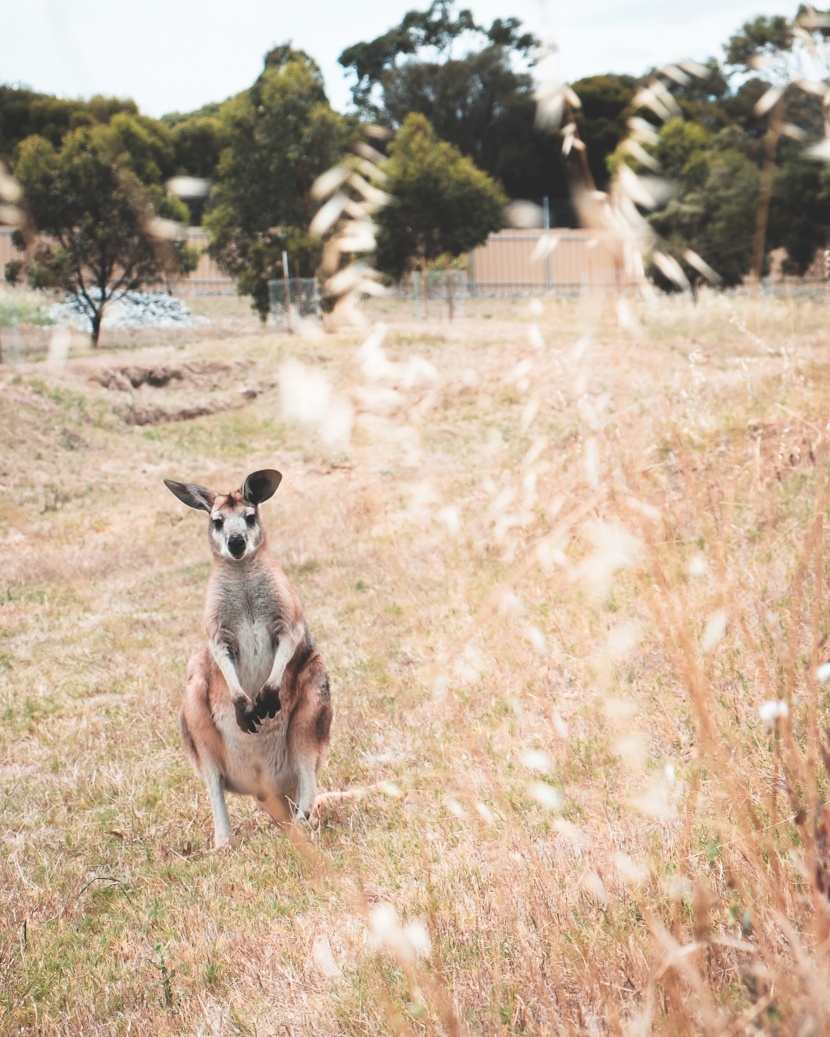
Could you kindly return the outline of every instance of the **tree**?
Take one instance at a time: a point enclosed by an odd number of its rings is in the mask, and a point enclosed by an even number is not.
[[[59,150],[42,137],[32,136],[21,144],[15,175],[22,188],[26,212],[39,237],[28,273],[31,286],[57,288],[80,297],[89,317],[93,347],[97,346],[106,305],[128,293],[192,268],[194,257],[182,243],[168,240],[168,225],[159,223],[159,217],[181,219],[186,211],[180,202],[166,196],[160,186],[143,184],[137,175],[120,131],[110,126],[83,127],[68,134]]]
[[[221,110],[226,144],[219,161],[216,182],[203,223],[212,236],[210,251],[224,271],[236,279],[238,292],[251,296],[253,306],[264,322],[269,312],[268,281],[282,275],[282,253],[287,250],[294,275],[313,276],[320,259],[320,243],[306,234],[315,206],[309,191],[316,177],[339,161],[352,131],[344,118],[330,109],[317,65],[305,53],[284,48],[270,52],[265,69],[251,89],[231,100]],[[281,51],[281,64],[275,57]]]
[[[400,24],[374,40],[355,44],[345,50],[338,59],[341,65],[354,71],[358,80],[352,90],[355,104],[364,113],[381,120],[388,109],[383,95],[390,80],[390,73],[400,66],[399,57],[416,55],[426,50],[439,54],[439,64],[444,64],[450,57],[454,43],[466,33],[483,33],[468,9],[460,11],[457,18],[453,17],[454,0],[434,0],[425,12],[413,10],[406,13]],[[510,23],[494,22],[500,46],[507,44],[516,34],[510,31],[518,27],[518,22],[511,18]],[[529,35],[525,41],[528,48],[536,42]],[[372,95],[381,94],[380,102]]]
[[[530,68],[538,41],[514,18],[496,19],[488,29],[476,23],[468,9],[455,12],[452,0],[434,0],[426,11],[408,11],[399,25],[371,41],[357,43],[343,51],[338,61],[356,74],[353,97],[361,117],[397,129],[412,111],[424,115],[440,138],[456,146],[480,168],[499,180],[511,197],[536,198],[546,195],[559,198],[568,194],[567,179],[557,139],[535,127],[536,105]]]
[[[0,161],[13,165],[17,150],[22,141],[30,136],[37,135],[46,139],[55,147],[59,147],[65,135],[73,129],[108,122],[121,111],[136,116],[139,110],[133,101],[95,96],[88,101],[64,99],[36,92],[26,88],[0,85]]]
[[[680,257],[690,247],[715,270],[726,286],[738,284],[750,269],[753,232],[759,185],[759,169],[733,144],[738,133],[728,129],[715,134],[699,125],[675,118],[666,122],[660,131],[660,141],[654,153],[674,187],[674,194],[665,206],[648,219],[668,249]],[[693,285],[700,278],[696,269],[688,267],[686,271]]]
[[[144,184],[161,184],[174,173],[174,150],[171,131],[160,121],[138,114],[117,113],[109,122],[110,131],[116,136],[122,150],[129,155],[130,164],[138,177]]]
[[[415,262],[425,270],[426,264],[445,254],[456,255],[466,252],[485,241],[489,233],[500,228],[506,198],[500,186],[451,145],[440,140],[424,116],[413,113],[407,117],[390,147],[388,159],[383,168],[388,177],[386,188],[395,199],[395,203],[381,210],[377,217],[379,226],[377,259],[379,268],[397,279]]]
[[[171,134],[174,155],[174,174],[191,176],[208,181],[214,178],[222,151],[226,144],[224,123],[217,116],[197,116],[174,123]],[[198,225],[202,220],[207,202],[206,197],[186,198],[191,225]]]
[[[762,15],[745,23],[739,31],[732,36],[724,48],[727,65],[742,68],[754,67],[754,62],[761,56],[774,61],[780,60],[785,53],[791,51],[794,42],[793,25],[788,19],[782,16],[766,16]]]
[[[573,89],[579,98],[582,106],[575,114],[575,121],[579,129],[580,136],[586,147],[588,163],[596,187],[604,191],[608,185],[607,159],[626,134],[625,119],[631,113],[630,108],[637,81],[633,77],[606,74],[587,77],[572,84]]]
[[[801,153],[784,156],[774,178],[768,238],[771,248],[782,247],[788,252],[784,268],[787,273],[803,275],[811,264],[818,249],[825,248],[830,240],[830,169],[825,165],[805,156]]]
[[[161,122],[170,129],[174,155],[174,175],[194,177],[209,182],[215,179],[221,153],[228,143],[225,124],[222,117],[222,109],[233,99],[223,102],[211,102],[190,113],[173,112],[162,116]],[[192,226],[201,224],[208,204],[207,193],[194,197],[183,198],[189,210],[189,221]]]
[[[176,126],[191,119],[212,118],[219,116],[220,110],[225,102],[209,102],[194,111],[190,112],[181,112],[177,111],[165,114],[161,117],[160,121],[170,129],[175,129]]]
[[[170,130],[174,156],[173,160],[174,172],[178,175],[186,175],[209,179],[214,176],[225,142],[225,128],[221,118],[202,116],[180,121]]]
[[[732,67],[734,75],[741,76],[751,69],[759,71],[769,86],[755,103],[754,114],[766,120],[751,273],[760,281],[764,265],[772,201],[782,178],[776,175],[776,166],[780,165],[779,144],[791,134],[808,139],[810,135],[821,136],[825,126],[824,111],[815,96],[806,96],[801,92],[813,69],[823,62],[825,75],[828,67],[827,55],[822,45],[830,35],[827,15],[802,5],[792,22],[781,16],[760,16],[744,24],[739,32],[732,36],[725,48],[727,64]],[[806,249],[826,241],[825,227],[817,234],[814,224],[803,220],[804,199],[785,196],[785,205],[795,207],[786,234],[797,269],[810,264],[805,258]],[[809,188],[809,180],[818,181],[818,175],[811,176],[802,169],[794,169],[786,179]],[[792,231],[798,223],[803,233],[794,235]],[[782,213],[773,213],[773,220],[780,221]]]

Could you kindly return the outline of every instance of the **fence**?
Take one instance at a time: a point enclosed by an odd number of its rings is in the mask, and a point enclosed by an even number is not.
[[[469,253],[469,272],[452,271],[448,294],[447,275],[442,271],[428,274],[428,300],[436,299],[454,307],[457,316],[463,315],[463,298],[471,296],[533,294],[583,294],[629,287],[622,272],[618,243],[611,235],[579,229],[555,229],[550,231],[536,230],[506,230],[490,235],[487,242]],[[188,243],[202,252],[197,268],[176,286],[177,293],[234,294],[234,284],[207,254],[208,235],[199,228],[190,228]],[[827,287],[827,269],[814,272],[815,281],[786,278],[776,270],[763,284],[766,291],[793,291],[806,285],[819,292]],[[22,256],[12,245],[10,228],[0,228],[0,283],[7,262]],[[423,298],[417,274],[401,288]]]
[[[286,280],[272,280],[268,282],[271,318],[276,329],[282,331],[296,331],[300,321],[309,318],[321,318],[321,299],[318,278],[290,278]],[[288,292],[286,299],[286,287]]]
[[[218,266],[207,253],[208,237],[207,233],[199,228],[191,228],[188,233],[188,244],[200,251],[199,261],[195,270],[177,285],[177,294],[187,294],[203,292],[213,294],[235,294],[234,282]],[[22,253],[16,250],[12,243],[12,232],[10,228],[0,227],[0,283],[2,283],[6,264],[13,260],[22,258]]]
[[[539,230],[504,231],[491,235],[487,242],[469,254],[469,273],[452,272],[449,305],[462,307],[465,295],[575,293],[620,287],[617,245],[611,237],[587,231],[562,229],[548,232]],[[202,253],[197,268],[177,285],[177,294],[203,293],[210,294],[234,293],[234,284],[207,254],[208,234],[199,228],[190,228],[187,242]],[[0,227],[0,280],[7,262],[22,255],[12,247],[10,229]],[[444,271],[428,274],[428,299],[447,299],[448,282]],[[551,253],[539,259],[532,258],[546,232],[550,235]],[[419,278],[413,277],[412,284],[414,289]]]
[[[629,282],[623,272],[619,242],[611,234],[577,229],[506,231],[491,234],[485,244],[475,249],[470,255],[470,278],[472,295],[553,294],[577,294],[613,290],[629,286]]]
[[[466,300],[472,294],[469,274],[465,269],[427,270],[425,281],[426,291],[424,289],[424,279],[419,271],[415,270],[399,287],[399,294],[414,297],[417,318],[441,316],[451,319],[462,318],[466,315]]]
[[[233,280],[226,275],[208,254],[209,235],[199,228],[190,228],[188,232],[187,243],[201,253],[196,269],[178,283],[176,288],[177,294],[235,294],[235,286]]]

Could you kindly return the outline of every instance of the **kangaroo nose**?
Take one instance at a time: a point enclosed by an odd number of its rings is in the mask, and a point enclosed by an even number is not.
[[[239,535],[236,535],[229,538],[228,543],[228,548],[233,557],[239,559],[244,554],[246,545],[245,538]]]

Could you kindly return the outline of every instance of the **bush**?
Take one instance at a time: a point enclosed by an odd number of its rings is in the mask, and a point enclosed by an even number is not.
[[[22,260],[11,260],[6,264],[4,272],[5,279],[8,284],[13,286],[19,284],[21,280],[21,276],[24,268],[24,264]]]

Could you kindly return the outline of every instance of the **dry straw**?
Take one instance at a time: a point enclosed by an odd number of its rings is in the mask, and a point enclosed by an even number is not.
[[[20,229],[25,226],[25,216],[20,206],[22,199],[22,192],[19,185],[2,162],[0,162],[0,223]]]
[[[325,240],[320,270],[324,290],[334,300],[329,322],[331,328],[350,326],[367,327],[367,321],[361,314],[359,305],[361,298],[386,294],[381,278],[368,259],[375,250],[377,229],[372,217],[379,209],[391,202],[390,196],[379,187],[386,179],[380,166],[385,156],[367,141],[385,139],[389,133],[380,127],[368,126],[360,129],[368,140],[357,140],[344,160],[320,176],[312,187],[312,197],[321,203],[309,226],[309,234]]]

